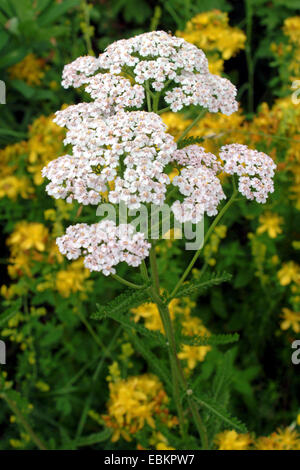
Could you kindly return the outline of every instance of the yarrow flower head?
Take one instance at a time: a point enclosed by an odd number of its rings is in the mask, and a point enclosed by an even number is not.
[[[236,144],[222,146],[219,155],[224,162],[224,171],[229,174],[238,174],[238,189],[246,198],[251,200],[256,199],[257,202],[261,203],[265,203],[269,194],[274,191],[273,177],[276,166],[271,157],[262,152],[250,149],[246,145]]]
[[[207,73],[208,74],[195,74],[185,71],[176,78],[176,82],[180,85],[175,87],[171,90],[166,92],[165,100],[170,106],[171,110],[175,112],[181,110],[183,107],[193,105],[199,105],[207,109],[211,112],[215,113],[219,111],[226,115],[229,115],[238,110],[238,104],[235,99],[237,91],[235,86],[227,79]]]
[[[53,161],[43,169],[43,175],[52,181],[46,188],[47,192],[57,198],[66,198],[70,202],[74,199],[83,204],[98,204],[101,200],[100,192],[108,191],[107,182],[114,181],[115,189],[108,192],[108,200],[113,203],[125,202],[129,208],[138,208],[140,204],[148,202],[159,205],[163,203],[169,178],[163,171],[165,166],[170,162],[176,147],[173,137],[165,132],[166,126],[158,115],[154,113],[121,111],[108,118],[91,121],[89,124],[71,127],[64,142],[73,144],[73,156],[68,155]]]
[[[112,221],[106,220],[92,225],[88,225],[83,223],[68,227],[64,236],[57,238],[57,244],[61,253],[67,256],[68,259],[76,259],[83,255],[85,267],[92,271],[101,271],[104,275],[115,274],[115,266],[119,263],[125,261],[128,265],[136,267],[140,265],[143,259],[147,257],[149,253],[150,245],[145,239],[141,232],[137,233],[132,225],[122,224],[118,226]]]
[[[83,124],[87,124],[98,118],[110,116],[116,112],[124,109],[137,108],[141,108],[144,102],[145,96],[144,88],[139,85],[131,85],[130,80],[120,76],[113,75],[109,73],[102,74],[100,73],[91,77],[87,77],[84,81],[87,85],[85,89],[95,101],[88,103],[80,103],[76,105],[72,105],[61,111],[56,112],[56,116],[54,120],[58,125],[69,128]]]
[[[226,79],[209,73],[207,58],[202,50],[180,38],[171,35],[163,31],[154,31],[139,35],[129,39],[124,39],[114,42],[97,58],[88,56],[79,58],[64,68],[63,87],[87,85],[86,90],[95,99],[103,102],[103,107],[108,110],[112,105],[117,106],[116,110],[123,108],[134,107],[138,108],[142,106],[144,101],[143,87],[150,87],[154,92],[161,91],[166,102],[172,111],[178,111],[185,106],[200,105],[212,112],[221,112],[230,115],[238,109],[236,98],[236,88]],[[125,75],[135,81],[134,85],[120,75]]]
[[[88,77],[92,75],[96,72],[99,67],[99,63],[98,59],[92,56],[81,56],[71,63],[66,65],[64,68],[62,78],[63,76],[62,85],[64,88],[68,88],[72,85],[75,89],[88,81]]]
[[[172,185],[178,188],[179,197],[172,205],[172,211],[179,222],[199,222],[205,214],[212,216],[217,214],[219,203],[226,198],[218,175],[222,172],[239,175],[239,191],[250,199],[265,202],[268,193],[273,191],[272,177],[276,166],[269,156],[235,143],[221,148],[220,159],[196,144],[178,150],[174,137],[166,132],[166,126],[159,115],[159,109],[166,106],[175,112],[186,106],[200,106],[214,113],[221,112],[228,115],[237,110],[236,89],[227,79],[209,73],[207,60],[203,51],[181,38],[172,36],[162,31],[154,31],[112,43],[98,58],[88,56],[80,57],[64,67],[62,84],[66,88],[83,86],[93,101],[72,105],[56,113],[54,121],[60,126],[67,128],[64,144],[72,146],[72,152],[55,159],[42,169],[42,175],[49,180],[45,190],[56,199],[65,199],[69,204],[75,200],[83,205],[98,204],[103,200],[116,204],[124,203],[128,209],[138,209],[145,203],[161,206],[165,201],[171,182],[168,174],[172,175]],[[103,221],[93,225],[79,224],[68,228],[66,234],[57,240],[60,251],[70,259],[76,259],[83,254],[85,266],[91,271],[100,271],[107,275],[115,272],[115,265],[125,260],[130,266],[138,266],[148,254],[150,246],[142,233],[136,233],[134,227],[123,224],[118,228],[114,222]],[[181,171],[175,177],[170,168],[175,165]],[[147,101],[147,111],[142,111]]]
[[[174,177],[172,183],[174,186],[178,186],[180,193],[185,196],[182,203],[178,200],[173,203],[172,208],[176,219],[181,222],[185,222],[189,221],[193,223],[199,222],[203,217],[204,213],[210,216],[217,214],[217,207],[220,201],[226,197],[223,191],[220,181],[212,170],[203,165],[196,168],[189,164],[188,167],[183,169],[179,175]]]
[[[202,147],[195,145],[191,145],[174,152],[174,160],[184,166],[179,175],[175,176],[172,181],[173,185],[178,187],[180,192],[184,197],[183,202],[178,200],[173,203],[172,208],[176,219],[181,222],[189,221],[195,223],[199,222],[203,217],[204,213],[210,216],[217,214],[217,207],[221,200],[226,198],[221,185],[220,181],[216,175],[221,171],[221,164],[217,161],[217,157],[211,153],[206,153]]]
[[[204,165],[214,171],[216,174],[221,172],[222,168],[221,162],[217,158],[213,153],[208,152],[207,153],[203,147],[196,145],[190,145],[180,149],[176,150],[173,155],[173,160],[179,164],[183,166],[191,166],[195,168],[199,168]]]

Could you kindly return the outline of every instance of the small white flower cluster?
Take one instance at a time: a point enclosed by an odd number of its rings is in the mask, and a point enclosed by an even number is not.
[[[238,144],[232,144],[221,147],[219,157],[225,162],[223,168],[225,172],[232,175],[237,173],[238,177],[238,189],[246,198],[251,200],[255,199],[258,203],[265,203],[270,192],[271,194],[274,190],[273,178],[276,166],[272,158],[265,154],[265,153],[250,149],[246,145]]]
[[[107,73],[105,74],[98,74],[84,80],[88,84],[85,89],[95,101],[90,103],[80,103],[76,105],[72,105],[63,110],[56,112],[54,121],[61,127],[65,126],[69,128],[84,124],[90,124],[95,118],[107,117],[117,112],[126,108],[142,108],[145,97],[144,88],[140,85],[131,85],[130,81],[125,78]]]
[[[123,70],[123,66],[133,67],[133,72],[137,83],[143,83],[150,79],[153,80],[152,85],[155,91],[159,91],[163,88],[165,80],[174,80],[177,74],[184,70],[191,72],[208,73],[208,61],[203,51],[199,49],[194,45],[187,42],[184,39],[173,36],[163,31],[152,31],[127,39],[119,40],[108,46],[104,53],[99,56],[99,64],[102,69],[108,69],[111,73],[120,74]]]
[[[195,74],[188,72],[184,72],[175,80],[181,85],[166,92],[165,101],[170,105],[171,110],[175,112],[181,110],[184,106],[195,105],[199,105],[215,113],[220,111],[224,114],[229,115],[238,110],[238,105],[236,98],[237,89],[230,81],[224,78],[207,73],[208,74]]]
[[[135,107],[140,108],[143,104],[145,96],[144,88],[140,85],[131,85],[130,80],[123,77],[114,75],[109,73],[99,74],[92,77],[88,80],[88,84],[85,89],[90,94],[92,98],[105,103],[107,108],[116,111],[129,107]]]
[[[59,249],[62,254],[66,255],[68,259],[76,259],[83,255],[85,267],[91,271],[100,271],[105,275],[115,274],[116,271],[114,267],[119,263],[125,261],[128,265],[136,267],[140,265],[143,259],[149,255],[150,244],[146,241],[143,233],[137,233],[132,225],[124,224],[117,225],[112,221],[106,220],[92,225],[88,225],[83,223],[70,226],[66,229],[66,234],[61,237],[57,238],[57,244]]]
[[[177,220],[181,222],[189,221],[193,223],[199,222],[203,217],[204,213],[210,216],[217,214],[217,207],[221,200],[226,198],[221,185],[220,181],[216,175],[220,170],[221,167],[215,155],[205,152],[203,148],[196,145],[191,145],[175,152],[175,158],[178,163],[185,165],[178,176],[173,177],[172,184],[178,187],[181,194],[185,196],[182,203],[178,200],[173,203],[172,210]]]
[[[133,112],[120,111],[114,115],[105,119],[91,120],[87,125],[70,126],[65,142],[73,145],[73,156],[65,156],[51,162],[43,170],[42,174],[52,181],[46,188],[49,194],[57,198],[67,198],[68,203],[74,199],[83,204],[98,204],[102,198],[99,192],[104,192],[108,189],[106,185],[109,181],[114,181],[115,189],[109,191],[108,200],[114,204],[123,201],[130,209],[139,208],[141,203],[151,203],[159,205],[163,203],[169,178],[163,171],[166,164],[170,162],[176,147],[173,137],[165,132],[166,126],[157,114],[139,111]]]
[[[101,200],[101,196],[100,192],[105,192],[107,189],[103,176],[96,174],[91,167],[98,164],[98,158],[89,158],[82,156],[75,156],[65,155],[50,162],[42,171],[42,175],[51,181],[46,187],[47,193],[57,199],[65,199],[70,204],[74,199],[83,205],[94,204],[98,204]]]
[[[63,70],[62,79],[62,86],[65,88],[72,86],[75,88],[79,87],[83,84],[88,82],[88,77],[94,74],[99,68],[99,60],[92,56],[81,56],[71,63],[66,65]]]
[[[212,112],[220,111],[228,115],[238,110],[238,105],[235,99],[236,95],[236,88],[226,79],[210,74],[206,57],[202,50],[180,38],[172,36],[163,31],[155,31],[139,35],[129,39],[117,41],[108,47],[104,53],[99,56],[100,68],[108,70],[112,73],[119,74],[126,68],[130,68],[136,82],[142,84],[148,82],[155,91],[161,91],[172,81],[177,85],[165,93],[165,100],[170,106],[171,110],[175,112],[188,105],[200,105]]]
[[[173,160],[183,167],[188,165],[197,168],[203,166],[203,165],[213,170],[216,174],[221,172],[222,166],[215,155],[209,152],[206,152],[204,148],[198,145],[193,144],[185,147],[181,149],[176,150],[173,155]]]

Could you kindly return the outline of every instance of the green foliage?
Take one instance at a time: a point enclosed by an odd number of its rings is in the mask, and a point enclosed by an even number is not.
[[[190,145],[196,144],[200,144],[205,140],[201,137],[197,137],[192,136],[185,138],[181,140],[178,144],[178,148],[181,149]]]
[[[228,273],[224,272],[219,274],[217,272],[210,277],[205,275],[206,279],[200,282],[197,280],[192,281],[183,285],[176,294],[176,297],[182,297],[191,295],[198,292],[199,293],[204,291],[214,286],[216,286],[224,282],[230,281],[232,275]]]
[[[235,334],[224,334],[205,336],[180,336],[180,343],[192,346],[203,346],[212,345],[212,346],[228,344],[236,342],[239,340],[239,336],[236,332]]]

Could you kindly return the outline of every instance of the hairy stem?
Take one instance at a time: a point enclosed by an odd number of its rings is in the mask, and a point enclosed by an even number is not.
[[[234,182],[234,190],[231,197],[221,210],[210,226],[204,238],[203,246],[198,250],[196,252],[182,276],[174,288],[170,296],[170,300],[173,298],[192,269],[202,250],[204,245],[205,245],[214,229],[219,222],[230,207],[236,199],[237,190]]]
[[[159,285],[159,280],[155,252],[153,247],[150,253],[151,272],[153,281],[153,288],[152,297],[158,308],[168,342],[170,362],[171,366],[173,387],[173,394],[178,412],[181,434],[185,439],[186,433],[186,429],[183,410],[181,402],[181,388],[187,397],[187,401],[202,443],[202,447],[206,449],[208,448],[208,442],[206,430],[199,413],[198,408],[194,401],[187,392],[187,384],[178,358],[175,338],[171,319],[168,306],[163,302],[160,296]]]
[[[116,274],[112,274],[111,276],[116,280],[126,286],[135,289],[142,289],[146,286],[142,285],[138,285],[126,280],[126,279],[123,278]]]
[[[177,144],[181,142],[186,136],[189,132],[201,119],[206,113],[206,110],[201,110],[197,117],[196,117],[190,125],[186,128],[177,141]]]

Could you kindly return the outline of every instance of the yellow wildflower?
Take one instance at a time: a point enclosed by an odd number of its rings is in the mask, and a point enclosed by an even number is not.
[[[69,264],[65,270],[61,270],[57,272],[55,283],[55,287],[62,297],[69,297],[71,293],[74,293],[80,291],[84,291],[87,287],[86,280],[90,275],[90,271],[84,267],[83,263],[83,259],[79,259]]]
[[[179,359],[188,361],[187,362],[188,369],[193,370],[196,366],[198,362],[203,362],[207,353],[212,348],[209,346],[196,346],[184,345],[178,355]],[[198,317],[190,317],[182,322],[182,331],[184,335],[191,336],[196,335],[209,337],[210,333],[202,323]]]
[[[300,450],[300,437],[297,431],[293,430],[289,428],[279,429],[267,437],[262,437],[258,438],[255,444],[256,449],[261,450]]]
[[[40,85],[43,78],[45,74],[46,64],[44,59],[39,58],[34,54],[30,52],[23,60],[9,68],[8,71],[10,75],[11,79],[16,79],[23,80],[29,85]]]
[[[164,331],[163,326],[157,306],[155,303],[146,303],[148,304],[143,304],[136,308],[131,309],[131,311],[134,315],[134,321],[137,322],[142,318],[144,319],[145,325],[149,330],[159,330],[162,332]],[[170,302],[169,307],[171,319],[173,319],[176,313],[180,313],[182,311],[179,305],[179,299],[174,299]]]
[[[15,200],[19,195],[23,198],[28,198],[34,191],[33,187],[32,187],[28,178],[26,177],[19,177],[11,175],[13,176],[7,176],[0,180],[0,199],[6,196],[11,199]]]
[[[143,428],[146,423],[151,427],[155,429],[155,423],[154,416],[164,421],[168,420],[168,411],[166,407],[168,402],[168,398],[161,383],[156,376],[148,374],[137,376],[133,376],[114,383],[109,383],[110,398],[107,405],[108,413],[103,418],[107,426],[112,428],[114,431],[112,438],[113,443],[121,437],[130,442],[131,436]]]
[[[217,447],[218,445],[218,450],[246,450],[251,446],[252,440],[249,434],[239,434],[234,430],[227,430],[218,434],[215,440]]]
[[[38,381],[37,383],[36,381],[35,387],[42,392],[48,392],[50,390],[50,386],[46,383],[42,381]]]
[[[45,251],[46,247],[46,243],[48,239],[49,235],[48,229],[41,223],[31,222],[22,221],[16,225],[14,232],[10,236],[7,241],[7,244],[11,247],[12,253],[19,251],[25,251],[33,249],[37,250],[41,252]]]
[[[282,321],[280,326],[282,330],[286,330],[290,328],[296,333],[300,333],[300,312],[294,312],[291,310],[287,308],[283,308],[282,310],[283,314],[282,315],[283,321]]]
[[[292,261],[291,261],[284,263],[282,268],[278,271],[277,276],[281,285],[284,286],[288,285],[292,282],[294,282],[299,283],[300,279],[300,269],[299,265]]]
[[[208,57],[210,68],[210,72],[219,74],[222,72],[224,60],[227,60],[236,54],[237,52],[245,47],[246,36],[243,31],[238,28],[229,26],[229,19],[227,13],[216,10],[212,10],[197,15],[188,22],[184,31],[177,31],[176,35],[183,38],[187,41],[196,45],[204,51]]]
[[[278,235],[282,233],[282,229],[280,226],[283,222],[283,218],[278,215],[278,214],[267,211],[259,217],[259,221],[260,225],[257,229],[257,234],[261,234],[265,232],[267,232],[270,238],[276,238],[277,236]]]

